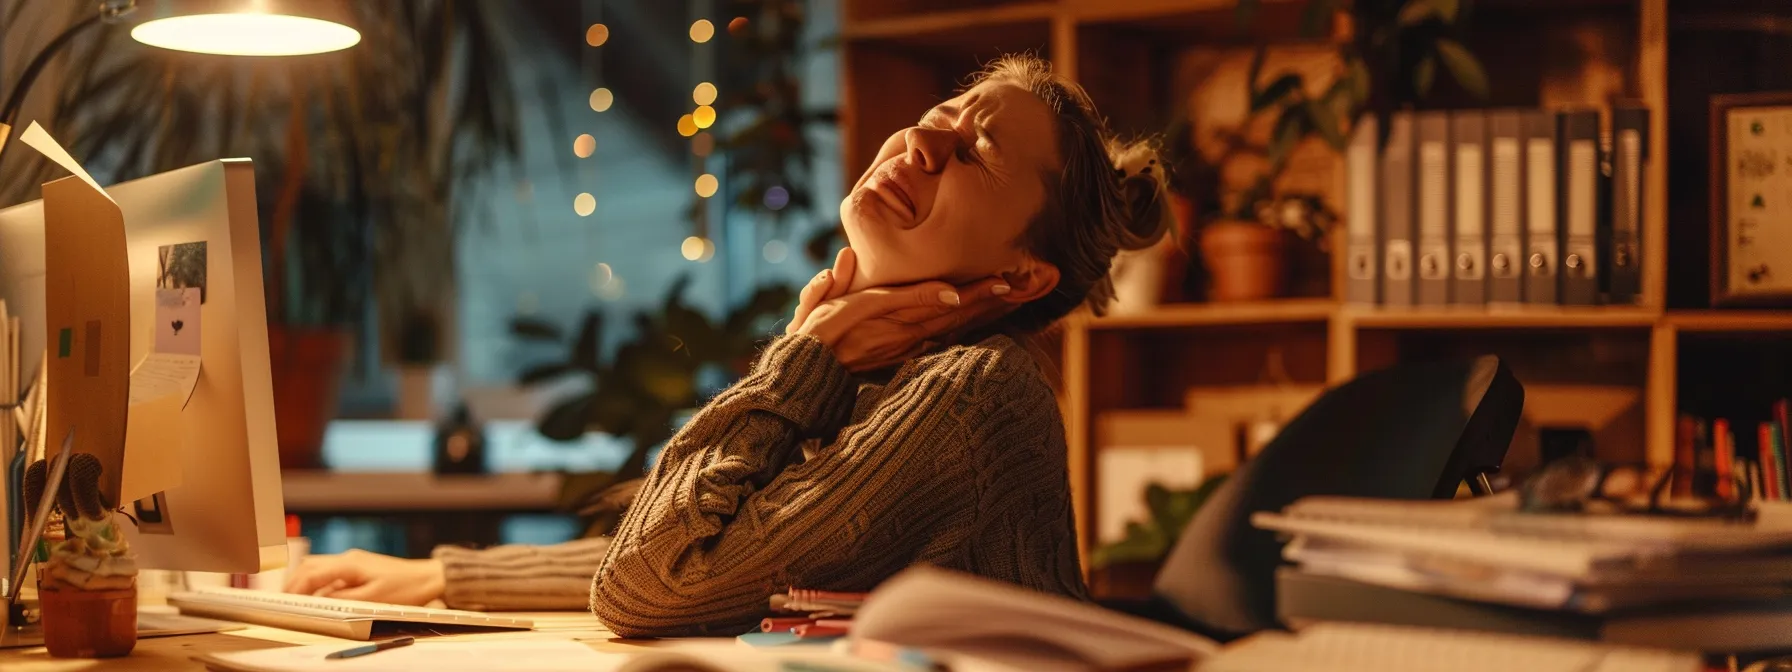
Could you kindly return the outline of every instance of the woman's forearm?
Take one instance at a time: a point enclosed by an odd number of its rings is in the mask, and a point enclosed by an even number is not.
[[[587,609],[590,582],[610,545],[610,538],[590,538],[548,546],[508,545],[479,550],[447,546],[436,548],[431,557],[442,563],[445,581],[443,599],[450,608],[490,611],[547,611]]]

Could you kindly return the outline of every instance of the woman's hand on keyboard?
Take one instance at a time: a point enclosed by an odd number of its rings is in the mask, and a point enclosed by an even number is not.
[[[351,550],[344,554],[310,556],[289,572],[285,587],[285,592],[363,601],[422,606],[442,597],[445,584],[444,570],[440,561],[430,559],[408,560],[357,550]]]

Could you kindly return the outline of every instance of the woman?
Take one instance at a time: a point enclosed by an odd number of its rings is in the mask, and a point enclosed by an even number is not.
[[[310,559],[293,572],[288,590],[407,604],[443,599],[450,607],[525,610],[585,607],[621,636],[733,634],[749,630],[765,615],[769,596],[788,587],[865,591],[910,564],[927,562],[1072,597],[1084,598],[1066,470],[1066,447],[1054,392],[1036,362],[1016,340],[1040,332],[1086,301],[1099,310],[1112,296],[1107,272],[1118,250],[1147,248],[1165,231],[1159,177],[1150,147],[1113,145],[1087,96],[1036,58],[1011,56],[992,65],[962,94],[931,109],[916,126],[894,133],[840,206],[850,248],[804,289],[786,335],[769,345],[753,372],[710,402],[667,444],[613,538],[580,540],[550,547],[441,548],[428,560],[402,560],[363,553]]]

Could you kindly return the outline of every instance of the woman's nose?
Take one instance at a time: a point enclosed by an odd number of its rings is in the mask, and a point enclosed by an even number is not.
[[[908,130],[905,139],[908,149],[910,161],[927,173],[937,173],[942,171],[955,152],[959,137],[957,133],[949,130],[916,127]]]

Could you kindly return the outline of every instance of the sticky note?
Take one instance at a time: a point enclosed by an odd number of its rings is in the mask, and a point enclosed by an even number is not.
[[[66,358],[70,356],[72,348],[72,329],[64,327],[59,333],[59,337],[58,358]]]

